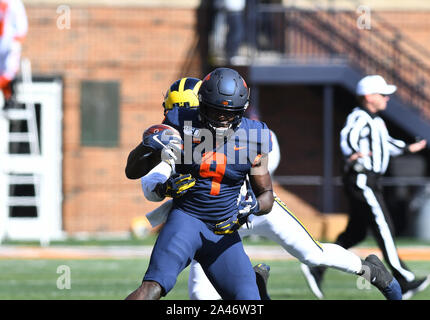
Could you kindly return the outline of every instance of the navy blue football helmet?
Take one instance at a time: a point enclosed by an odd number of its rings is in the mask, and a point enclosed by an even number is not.
[[[199,112],[201,120],[205,126],[219,134],[230,129],[234,130],[240,125],[241,120],[249,102],[249,90],[244,80],[237,71],[227,68],[217,68],[206,76],[203,80],[198,93],[199,103]]]

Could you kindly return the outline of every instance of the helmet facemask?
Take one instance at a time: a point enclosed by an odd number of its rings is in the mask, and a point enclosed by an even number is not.
[[[228,136],[228,131],[234,132],[239,126],[247,106],[240,110],[229,110],[229,108],[210,105],[203,102],[200,102],[199,112],[202,123],[209,129],[216,134],[217,137]]]

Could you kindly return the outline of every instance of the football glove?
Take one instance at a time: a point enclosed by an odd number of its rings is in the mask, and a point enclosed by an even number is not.
[[[257,199],[255,195],[250,188],[248,189],[247,196],[243,197],[238,206],[238,212],[228,219],[219,223],[215,225],[214,233],[221,235],[234,233],[236,231],[244,224],[248,222],[248,217],[252,214],[259,212],[259,204]]]
[[[175,173],[164,183],[160,183],[156,186],[154,191],[161,197],[165,197],[178,198],[184,195],[188,190],[194,186],[196,182],[195,178],[193,178],[191,174],[183,174]]]

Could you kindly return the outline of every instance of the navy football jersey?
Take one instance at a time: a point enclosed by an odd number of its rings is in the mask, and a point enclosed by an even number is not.
[[[183,196],[174,200],[174,206],[188,214],[203,220],[218,221],[228,218],[238,210],[238,198],[241,186],[249,173],[253,165],[262,154],[268,154],[272,149],[271,133],[267,126],[264,122],[243,118],[240,125],[228,139],[225,138],[217,141],[210,131],[203,126],[199,120],[198,110],[176,107],[168,112],[163,122],[175,128],[180,132],[184,142],[184,154],[180,163],[176,164],[176,173],[191,173],[196,180],[196,184]]]

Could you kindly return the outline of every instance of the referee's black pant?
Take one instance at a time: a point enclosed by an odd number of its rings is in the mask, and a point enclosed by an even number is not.
[[[349,220],[346,229],[337,238],[335,243],[347,249],[352,247],[362,241],[366,237],[369,226],[383,254],[384,258],[391,269],[394,277],[401,283],[407,282],[413,280],[415,276],[400,259],[398,255],[393,236],[393,224],[382,195],[382,188],[380,182],[380,175],[372,173],[362,173],[350,172],[343,177],[344,189],[350,205]]]

